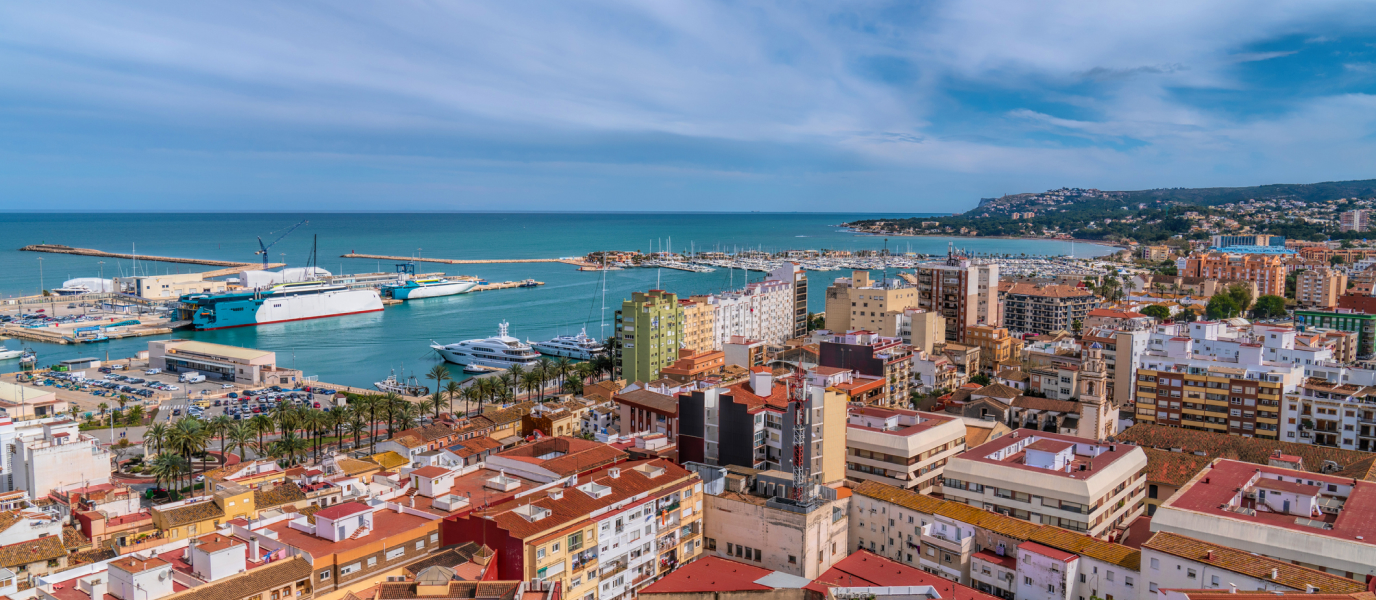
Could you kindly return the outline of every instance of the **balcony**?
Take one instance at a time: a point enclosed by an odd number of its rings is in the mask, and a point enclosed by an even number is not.
[[[920,539],[923,544],[931,544],[935,546],[963,556],[969,554],[973,545],[973,536],[965,536],[957,539],[954,534],[943,533],[939,529],[938,524],[933,523],[922,527]]]
[[[628,567],[627,559],[621,558],[603,566],[602,570],[598,576],[600,581],[604,581],[613,577],[625,571]]]

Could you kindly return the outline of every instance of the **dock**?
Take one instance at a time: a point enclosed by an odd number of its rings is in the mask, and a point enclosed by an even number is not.
[[[135,328],[126,328],[116,332],[102,332],[104,339],[82,339],[69,332],[63,332],[54,328],[30,328],[6,327],[3,331],[4,335],[16,339],[46,343],[66,345],[97,343],[118,339],[169,334],[173,332],[173,323],[160,325],[146,326],[139,326]]]
[[[568,258],[513,259],[455,259],[411,257],[351,253],[341,255],[341,258],[366,259],[383,260],[405,262],[423,262],[447,264],[503,264],[526,263],[562,263],[581,267],[588,266],[595,266],[580,259]]]
[[[525,281],[508,281],[506,282],[491,283],[484,285],[480,285],[473,288],[470,292],[475,292],[519,288]],[[537,286],[542,286],[546,283],[538,281],[532,281]]]
[[[270,263],[264,268],[260,263],[228,261],[209,259],[196,259],[107,252],[93,249],[79,248],[54,244],[37,244],[21,247],[20,251],[51,253],[107,258],[113,258],[211,266],[228,268],[203,274],[207,277],[211,277],[234,274],[247,268],[254,269],[276,268],[284,266],[284,263]]]

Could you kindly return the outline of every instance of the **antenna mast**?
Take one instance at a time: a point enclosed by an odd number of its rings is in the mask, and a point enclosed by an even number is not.
[[[795,371],[789,397],[789,403],[795,407],[795,420],[793,436],[793,481],[792,500],[803,502],[812,495],[804,491],[808,486],[808,467],[805,456],[805,438],[807,429],[806,416],[806,392],[805,377],[801,368]]]

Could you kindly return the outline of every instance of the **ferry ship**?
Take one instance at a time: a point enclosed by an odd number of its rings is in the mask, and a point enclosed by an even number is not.
[[[466,293],[478,285],[477,281],[456,281],[440,278],[414,279],[393,285],[383,286],[383,293],[388,294],[394,299],[403,300],[448,296]]]
[[[384,308],[378,291],[369,289],[355,290],[342,285],[334,285],[317,281],[278,284],[264,290],[242,291],[211,295],[201,294],[182,296],[184,309],[190,312],[193,327],[197,330],[210,330],[322,318],[380,311]]]
[[[579,334],[571,336],[559,336],[550,340],[533,344],[533,348],[542,354],[560,357],[565,357],[580,360],[590,360],[595,356],[604,352],[604,347],[599,341],[586,335],[586,329],[582,329]]]
[[[446,361],[461,365],[505,369],[515,365],[529,367],[538,364],[540,355],[532,349],[530,345],[508,335],[509,324],[504,321],[499,324],[499,332],[497,336],[481,339],[467,340],[452,344],[442,345],[432,341],[431,348],[440,354]]]

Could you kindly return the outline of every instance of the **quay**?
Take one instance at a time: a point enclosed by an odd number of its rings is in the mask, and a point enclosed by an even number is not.
[[[263,269],[260,263],[227,261],[208,259],[194,259],[106,252],[98,250],[53,244],[36,244],[22,247],[20,251],[66,254],[95,257],[127,259],[223,267],[230,268],[204,275],[210,277],[234,274],[246,268]],[[286,265],[283,263],[270,263],[266,268],[277,268]]]
[[[409,262],[424,262],[448,264],[502,264],[525,263],[560,263],[573,265],[581,267],[588,266],[597,266],[577,258],[521,259],[455,259],[411,257],[350,253],[341,255],[342,258],[370,259]]]

